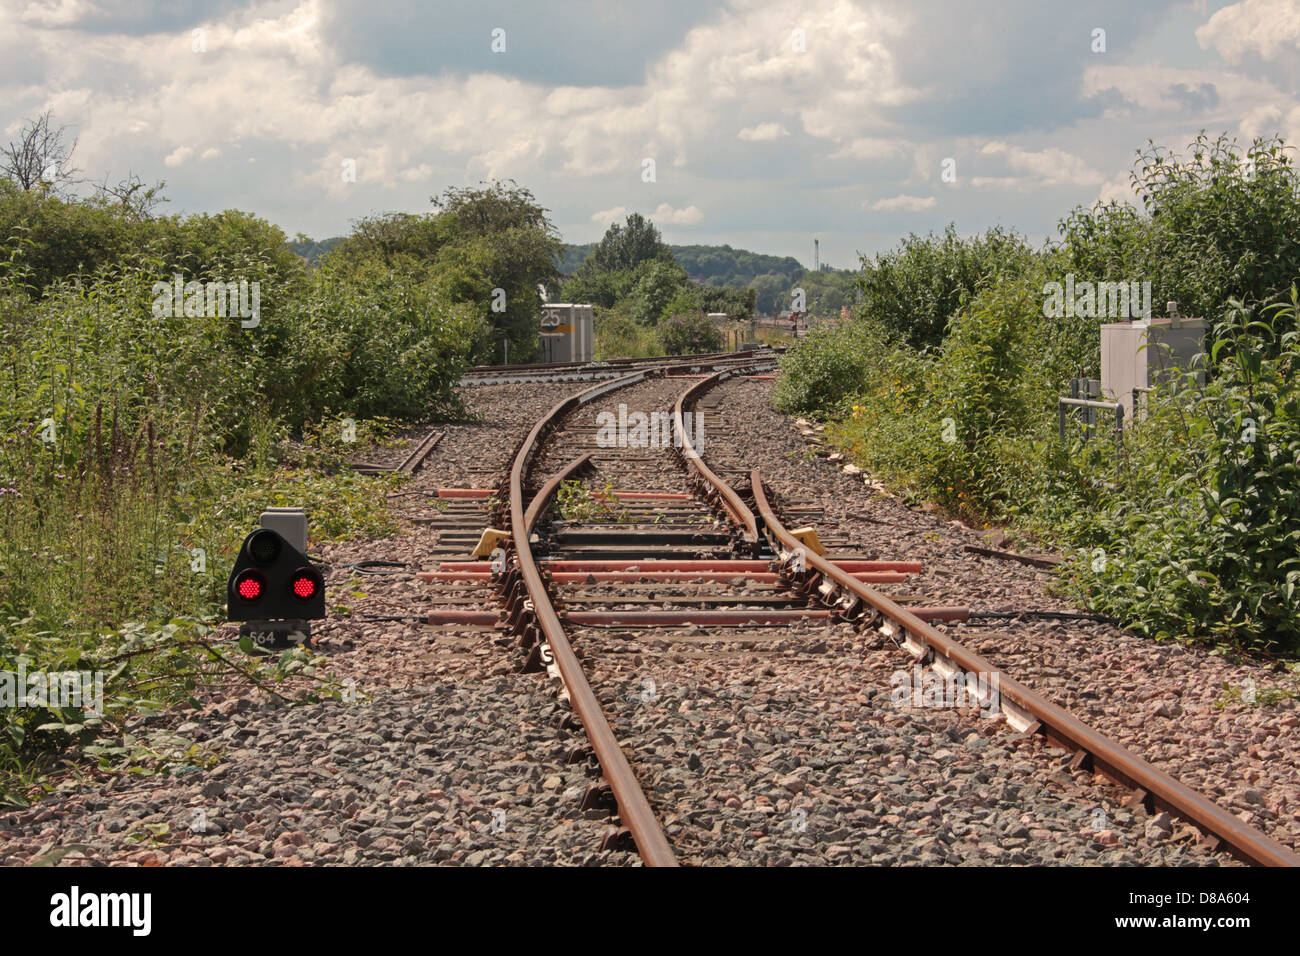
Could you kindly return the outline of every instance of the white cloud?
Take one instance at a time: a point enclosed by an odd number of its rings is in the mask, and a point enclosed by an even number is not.
[[[858,137],[839,150],[832,154],[832,158],[849,158],[867,160],[883,159],[902,154],[909,148],[909,144],[902,140],[868,137]]]
[[[985,145],[981,150],[982,155],[1003,156],[1013,171],[1025,174],[1036,185],[1088,185],[1099,184],[1103,177],[1089,167],[1086,162],[1058,147],[1052,147],[1039,151],[1032,151],[1000,141],[994,141]],[[1001,180],[1012,180],[1013,184],[1020,177],[976,177],[971,180],[973,185],[1002,185]]]
[[[652,220],[659,222],[665,222],[675,225],[691,225],[700,222],[703,218],[703,212],[694,205],[687,206],[681,209],[674,209],[669,203],[663,203],[658,206],[650,216]]]
[[[1239,124],[1239,131],[1245,139],[1250,140],[1279,133],[1290,145],[1300,142],[1300,106],[1283,104],[1270,104],[1250,110],[1244,115]]]
[[[1221,9],[1196,31],[1196,39],[1203,49],[1213,48],[1229,62],[1236,64],[1257,57],[1267,61],[1289,58],[1293,61],[1300,49],[1300,0],[1244,0]]]
[[[912,212],[917,212],[933,208],[937,205],[938,201],[936,197],[921,197],[902,194],[891,198],[878,200],[869,204],[863,203],[864,207],[877,211],[895,211],[900,210]]]
[[[98,6],[83,0],[55,0],[55,2],[38,2],[28,2],[20,15],[22,22],[50,27],[68,26],[88,15],[99,12]]]
[[[409,167],[402,169],[398,174],[400,179],[406,182],[421,182],[430,179],[433,173],[433,168],[430,164],[422,163],[417,166]]]
[[[753,142],[771,141],[791,135],[784,125],[774,122],[769,122],[750,127],[742,128],[737,135],[741,140]]]
[[[164,158],[165,165],[169,167],[178,167],[182,165],[194,154],[194,150],[188,146],[180,146]]]
[[[385,208],[427,208],[429,180],[458,185],[507,175],[530,188],[576,241],[639,207],[665,226],[690,227],[706,220],[729,223],[705,239],[807,257],[803,213],[826,221],[821,250],[826,258],[892,245],[894,235],[861,234],[860,196],[868,210],[918,212],[942,203],[965,222],[993,222],[1010,208],[996,189],[1022,190],[1020,228],[1052,230],[1066,186],[1070,204],[1127,187],[1114,171],[1124,168],[1149,135],[1164,145],[1182,146],[1184,129],[1228,129],[1300,139],[1297,96],[1249,73],[1252,57],[1286,64],[1300,36],[1294,15],[1300,0],[1245,0],[1217,13],[1197,33],[1202,49],[1149,56],[1090,58],[1077,94],[1111,103],[1106,115],[1031,128],[1042,112],[1033,57],[990,71],[987,49],[1040,42],[1029,17],[965,17],[980,30],[934,30],[938,0],[731,0],[704,15],[664,53],[650,57],[638,84],[577,87],[489,72],[514,63],[510,56],[487,60],[481,72],[387,70],[348,58],[332,38],[342,13],[334,0],[250,0],[198,24],[182,19],[168,32],[114,32],[94,0],[0,0],[0,127],[50,108],[79,140],[75,164],[93,174],[131,167],[147,179],[166,178],[179,206],[189,209],[249,206],[291,228],[346,229],[347,220]],[[1009,80],[970,115],[952,116],[953,77],[970,80],[970,87]],[[639,181],[646,156],[657,160],[659,193]],[[939,181],[947,157],[957,158],[958,187]],[[342,181],[342,159],[357,160],[357,182]],[[807,52],[791,49],[793,26],[806,30]],[[206,53],[190,50],[195,25],[205,30]],[[1032,202],[1041,187],[1058,187],[1050,206]],[[1076,116],[1078,103],[1062,102],[1059,118]],[[919,112],[901,124],[899,108],[915,104]],[[95,18],[94,29],[77,29],[87,15]]]
[[[1103,183],[1098,193],[1097,200],[1104,204],[1114,201],[1134,205],[1140,205],[1140,198],[1133,192],[1131,180],[1126,176]]]
[[[1090,67],[1084,72],[1082,94],[1087,97],[1117,91],[1127,103],[1130,111],[1135,109],[1141,113],[1184,116],[1188,108],[1186,104],[1170,93],[1180,88],[1195,90],[1211,84],[1217,97],[1216,106],[1197,112],[1198,119],[1205,121],[1231,120],[1241,116],[1251,107],[1279,98],[1280,92],[1267,82],[1247,77],[1238,72],[1212,69],[1188,69],[1168,67],[1153,62],[1133,65],[1120,64]]]
[[[905,32],[904,20],[865,0],[805,0],[797,18],[807,37],[807,53],[792,50],[790,9],[764,0],[735,0],[690,30],[676,47],[648,64],[643,84],[622,87],[557,87],[492,73],[384,74],[358,62],[345,62],[327,40],[328,0],[261,0],[203,24],[205,51],[193,52],[190,25],[170,33],[106,33],[75,30],[76,19],[93,11],[86,0],[62,0],[29,4],[4,49],[27,49],[49,65],[38,86],[0,85],[0,102],[43,100],[80,135],[78,158],[85,168],[109,167],[147,138],[174,167],[190,158],[264,141],[286,147],[291,155],[266,167],[280,170],[285,184],[342,197],[337,158],[370,156],[357,181],[393,187],[409,181],[410,157],[438,156],[444,165],[461,165],[468,178],[513,177],[525,182],[539,170],[589,178],[639,174],[642,158],[655,157],[660,169],[686,169],[694,157],[710,158],[719,121],[749,102],[796,117],[805,133],[862,156],[872,131],[881,129],[880,110],[918,96],[898,79],[890,45]],[[747,142],[789,139],[794,125],[762,120],[745,126],[740,135]],[[678,225],[699,221],[702,212],[673,210]],[[74,29],[44,29],[54,22]]]

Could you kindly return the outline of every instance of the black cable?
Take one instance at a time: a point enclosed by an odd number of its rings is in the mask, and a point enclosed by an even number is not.
[[[351,568],[361,573],[368,574],[393,574],[400,573],[399,569],[403,569],[409,566],[406,562],[400,562],[373,559],[338,565],[339,568]]]

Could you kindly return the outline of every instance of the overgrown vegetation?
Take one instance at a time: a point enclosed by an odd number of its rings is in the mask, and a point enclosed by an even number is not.
[[[1023,273],[1033,259],[1032,251],[1022,238],[997,227],[971,240],[962,240],[950,224],[942,236],[920,237],[913,234],[904,239],[898,250],[863,260],[857,284],[862,294],[861,310],[882,325],[885,330],[916,348],[939,345],[949,322],[980,288],[1004,276],[1013,277]]]
[[[751,308],[762,314],[771,314],[774,310],[790,306],[789,292],[808,274],[818,278],[834,276],[851,291],[853,273],[848,270],[827,270],[822,273],[811,273],[794,257],[769,255],[733,248],[729,245],[664,245],[656,254],[663,258],[663,251],[684,270],[688,278],[697,285],[744,293],[753,289],[756,298]],[[559,270],[566,276],[574,274],[589,260],[598,247],[597,242],[583,245],[564,245]],[[828,303],[826,307],[837,313],[841,303]],[[721,308],[707,311],[727,311]]]
[[[10,674],[79,671],[103,676],[103,710],[41,705],[0,707],[0,801],[19,800],[68,756],[132,762],[143,752],[123,736],[134,717],[192,699],[213,682],[236,677],[269,689],[298,674],[294,695],[327,693],[309,653],[299,650],[270,661],[250,660],[211,633],[224,616],[226,576],[242,540],[268,505],[302,505],[310,512],[313,542],[351,536],[381,536],[394,530],[384,497],[399,477],[363,477],[343,465],[345,456],[395,427],[380,415],[422,421],[460,413],[453,391],[461,370],[509,336],[513,349],[536,348],[537,285],[554,280],[558,238],[531,194],[509,183],[446,191],[425,216],[382,216],[362,222],[310,271],[275,226],[245,212],[155,217],[156,190],[133,179],[79,199],[68,176],[28,176],[33,168],[70,172],[71,148],[32,127],[0,159],[0,379],[9,399],[0,406],[0,695]],[[62,151],[58,164],[23,151],[28,139]]]
[[[711,322],[703,311],[687,311],[670,315],[660,321],[659,337],[663,345],[665,354],[674,355],[715,353],[721,350],[723,342],[719,329]]]
[[[832,433],[862,464],[915,500],[931,501],[973,523],[1007,522],[1034,532],[1071,556],[1062,583],[1078,599],[1149,636],[1265,651],[1300,651],[1300,500],[1295,493],[1300,451],[1300,416],[1294,382],[1300,321],[1293,285],[1300,276],[1300,184],[1288,149],[1279,140],[1258,140],[1246,149],[1201,135],[1184,158],[1152,146],[1139,154],[1132,178],[1143,209],[1111,204],[1075,210],[1060,222],[1060,241],[1038,250],[999,230],[965,241],[950,228],[942,237],[908,237],[898,250],[863,261],[864,319],[813,335],[784,360],[776,400],[783,410],[829,419]],[[1153,302],[1179,301],[1181,314],[1202,314],[1212,323],[1207,342],[1209,381],[1169,380],[1149,397],[1149,415],[1116,445],[1101,427],[1086,444],[1078,434],[1062,443],[1056,432],[1056,399],[1074,376],[1099,374],[1099,325],[1118,317],[1053,315],[1044,307],[1048,284],[1069,275],[1077,282],[1151,282]]]
[[[558,296],[565,301],[594,303],[595,309],[595,350],[597,359],[713,351],[721,349],[721,336],[705,317],[706,312],[725,313],[732,319],[746,319],[753,315],[754,293],[746,291],[696,285],[675,260],[653,223],[636,213],[629,215],[624,225],[613,224],[582,265],[565,280]]]
[[[562,520],[577,522],[625,522],[630,520],[630,511],[620,502],[613,489],[612,480],[608,480],[601,488],[593,488],[587,481],[580,479],[571,479],[561,482],[556,494],[558,510]]]

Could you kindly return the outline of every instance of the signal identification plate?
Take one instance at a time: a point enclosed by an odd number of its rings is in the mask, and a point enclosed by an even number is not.
[[[239,629],[239,638],[249,637],[252,641],[255,649],[265,651],[287,649],[299,646],[310,647],[311,630],[309,622],[303,621],[274,620],[242,623]]]

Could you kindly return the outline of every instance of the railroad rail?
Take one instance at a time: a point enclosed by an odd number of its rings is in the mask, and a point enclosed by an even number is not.
[[[599,362],[480,366],[468,370],[458,382],[461,387],[505,384],[574,383],[617,379],[634,370],[658,368],[688,371],[698,373],[706,369],[713,370],[778,354],[777,350],[764,349],[686,356],[667,356],[639,359],[613,359]]]
[[[849,621],[860,629],[879,628],[903,650],[947,678],[996,674],[1000,708],[1010,728],[1025,737],[1038,737],[1075,755],[1069,767],[1107,778],[1130,792],[1129,807],[1165,811],[1194,825],[1214,848],[1252,865],[1300,866],[1300,856],[1083,722],[934,627],[932,621],[963,620],[967,609],[906,606],[871,586],[898,582],[921,567],[915,562],[827,558],[786,526],[781,513],[792,509],[770,497],[759,469],[749,471],[749,488],[735,489],[702,459],[683,420],[687,410],[708,391],[729,378],[763,370],[764,360],[751,358],[746,364],[728,364],[683,389],[673,407],[674,446],[695,495],[730,527],[727,557],[702,559],[627,557],[571,560],[534,556],[535,529],[563,482],[592,466],[591,452],[571,458],[534,488],[531,472],[548,437],[564,416],[614,391],[667,375],[674,367],[659,365],[627,372],[559,402],[535,423],[514,455],[495,523],[509,526],[509,545],[500,574],[494,572],[506,624],[517,633],[531,670],[553,663],[607,783],[620,823],[606,837],[605,846],[617,846],[630,839],[647,865],[676,866],[677,858],[593,690],[566,629],[697,624],[708,628],[780,626],[795,621]],[[577,610],[556,607],[550,585],[626,581],[726,581],[740,572],[756,581],[777,583],[803,598],[798,606],[779,593],[769,596],[674,598],[675,603],[695,606],[670,610]],[[481,562],[445,562],[426,580],[483,580],[487,575]],[[491,612],[454,612],[441,623],[496,624],[503,615]],[[688,495],[625,491],[624,499],[661,500],[667,507]],[[622,538],[653,542],[653,531],[622,531]],[[610,548],[616,536],[597,536],[593,546]],[[683,531],[661,532],[664,541],[683,541]],[[651,603],[628,594],[619,604]]]
[[[510,570],[501,584],[508,605],[516,608],[516,625],[527,643],[545,639],[569,695],[570,703],[581,722],[619,807],[620,820],[648,866],[675,866],[676,858],[622,750],[570,644],[532,554],[530,540],[532,529],[526,518],[528,509],[524,501],[524,473],[542,435],[562,414],[617,388],[643,380],[650,372],[638,371],[559,402],[533,426],[513,460],[509,481],[509,510],[513,550]],[[545,486],[553,491],[560,483],[554,480]],[[617,835],[606,841],[613,845]]]
[[[395,466],[389,466],[367,462],[357,462],[352,464],[352,469],[363,474],[373,475],[391,473],[413,474],[443,438],[445,433],[438,431],[432,431],[416,444],[403,460]]]
[[[751,472],[752,493],[771,541],[782,550],[782,571],[804,592],[813,594],[844,618],[868,627],[881,624],[883,632],[914,658],[932,664],[941,674],[958,676],[999,673],[1000,705],[1009,725],[1026,735],[1038,735],[1054,746],[1076,754],[1070,768],[1092,770],[1131,792],[1129,806],[1165,810],[1196,825],[1210,840],[1245,863],[1273,866],[1300,866],[1300,855],[1255,829],[1021,683],[999,672],[990,662],[939,631],[915,614],[805,547],[781,522],[765,492],[759,470]]]

